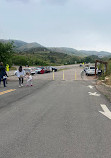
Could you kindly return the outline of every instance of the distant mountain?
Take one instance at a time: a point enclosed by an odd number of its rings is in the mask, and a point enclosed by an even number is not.
[[[77,50],[73,48],[63,47],[45,47],[40,44],[35,42],[29,43],[23,41],[17,40],[11,40],[13,39],[8,40],[0,39],[0,42],[4,42],[5,43],[14,41],[12,42],[14,42],[15,50],[15,51],[20,52],[36,53],[42,51],[47,51],[57,53],[63,53],[65,54],[78,56],[83,57],[95,55],[99,57],[104,57],[111,56],[111,53],[109,52],[103,51],[97,52],[99,51],[91,51],[81,50]]]
[[[53,52],[55,52],[64,53],[70,55],[78,55],[78,51],[76,49],[64,47],[49,47],[47,48]],[[81,53],[81,55],[82,55],[82,54]]]
[[[99,51],[92,51],[78,50],[72,48],[62,47],[49,47],[48,49],[52,50],[51,51],[63,53],[70,55],[74,55],[83,57],[88,56],[94,55],[102,57],[109,56],[111,56],[111,53],[103,51],[97,52]]]
[[[8,40],[0,39],[0,42],[6,43],[14,41],[12,42],[14,42],[14,46],[17,48],[18,48],[28,43],[26,43],[26,42],[18,40],[11,40],[13,39]]]
[[[8,40],[0,39],[0,42],[6,43],[14,41],[12,42],[14,42],[15,50],[19,52],[26,51],[27,51],[34,48],[41,48],[45,47],[35,42],[29,43],[23,41],[10,39],[11,40]]]
[[[102,51],[97,52],[99,51],[89,51],[81,50],[78,52],[82,53],[87,56],[94,55],[101,57],[104,56],[102,57],[109,56],[111,55],[111,53],[110,52]]]
[[[39,48],[43,48],[43,46],[37,43],[33,42],[34,43],[26,43],[26,44],[22,46],[17,48],[18,51],[29,51],[30,49]]]

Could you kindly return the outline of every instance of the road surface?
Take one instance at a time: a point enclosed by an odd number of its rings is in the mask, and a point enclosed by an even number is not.
[[[78,80],[72,79],[63,81],[59,80],[51,81],[53,80],[36,80],[35,78],[33,87],[26,87],[18,88],[18,81],[9,82],[6,89],[0,87],[0,158],[111,158],[111,121],[108,117],[101,113],[103,110],[101,105],[106,105],[106,109],[111,111],[111,105],[108,101],[103,95],[98,92],[94,86],[94,80]],[[64,72],[67,74],[68,70]]]

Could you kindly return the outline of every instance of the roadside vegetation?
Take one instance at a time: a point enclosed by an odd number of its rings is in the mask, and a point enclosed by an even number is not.
[[[103,80],[104,82],[105,83],[109,85],[111,85],[111,57],[108,61],[107,59],[108,65],[107,66],[107,70],[108,71],[104,72],[105,67],[104,64],[100,64],[99,67],[99,69],[101,69],[103,73],[102,74],[99,78],[99,80]]]
[[[11,66],[12,66],[12,59],[14,52],[14,51],[13,47],[14,49],[13,42],[10,43],[0,43],[0,61],[4,63],[5,65],[8,64]]]
[[[106,84],[111,85],[111,58],[108,62],[108,67],[107,74],[105,75],[107,75],[105,79]]]

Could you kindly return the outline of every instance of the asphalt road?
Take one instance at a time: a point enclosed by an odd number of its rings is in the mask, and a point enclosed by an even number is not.
[[[11,89],[16,89],[15,91],[6,94],[0,95],[0,158],[111,158],[111,120],[103,115],[98,111],[104,111],[99,104],[105,104],[111,112],[111,105],[108,101],[102,94],[99,96],[88,94],[101,94],[94,88],[88,87],[89,85],[94,86],[94,81],[88,81],[80,80],[82,81],[73,80],[68,81],[34,80],[34,87],[27,87],[19,88],[16,86],[18,82],[9,82],[8,87],[4,90]],[[1,88],[0,90],[1,92],[5,89]]]

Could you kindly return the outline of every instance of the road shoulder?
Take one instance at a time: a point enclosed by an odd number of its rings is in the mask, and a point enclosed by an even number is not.
[[[96,86],[97,90],[100,91],[111,103],[111,87],[109,86],[105,86],[107,85],[100,83],[102,82],[97,81]]]

